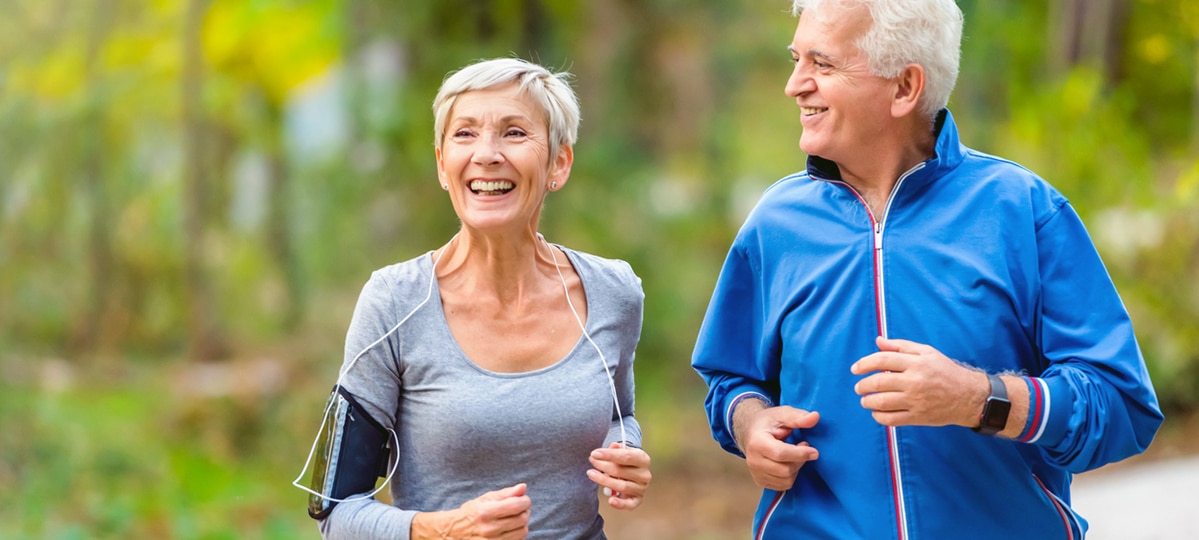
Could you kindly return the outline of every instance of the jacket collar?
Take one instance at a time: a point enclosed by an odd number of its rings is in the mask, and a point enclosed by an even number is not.
[[[946,171],[956,167],[963,160],[967,150],[961,142],[954,118],[948,109],[945,108],[938,112],[933,128],[937,133],[934,156],[924,162],[924,167],[910,176],[905,182],[906,184],[918,183],[922,184],[939,177]],[[834,162],[818,156],[813,155],[808,157],[807,168],[810,177],[817,179],[841,181],[842,179],[838,166]]]

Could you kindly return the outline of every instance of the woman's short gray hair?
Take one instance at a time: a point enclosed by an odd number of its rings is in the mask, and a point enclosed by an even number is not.
[[[931,117],[947,105],[959,73],[963,14],[953,0],[792,0],[792,14],[798,16],[805,10],[815,11],[827,6],[848,8],[862,6],[868,8],[873,22],[870,29],[855,44],[867,56],[872,74],[886,78],[897,77],[906,65],[919,64],[926,72],[925,92],[921,97],[920,111]]]
[[[577,97],[568,82],[571,75],[566,72],[555,73],[542,66],[516,58],[499,58],[478,61],[450,74],[443,82],[433,104],[435,119],[435,147],[441,149],[449,114],[458,95],[475,90],[482,90],[515,83],[542,108],[548,121],[550,157],[556,156],[560,145],[572,145],[576,142],[580,117],[580,109]]]

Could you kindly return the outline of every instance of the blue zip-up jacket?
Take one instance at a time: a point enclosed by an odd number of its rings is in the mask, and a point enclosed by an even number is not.
[[[710,388],[705,403],[714,437],[728,452],[741,456],[732,436],[731,413],[736,403],[748,396],[820,413],[820,423],[811,429],[796,430],[789,442],[806,441],[819,451],[819,459],[803,465],[791,490],[763,493],[754,521],[754,539],[1081,539],[1087,523],[1069,507],[1071,476],[1144,451],[1163,419],[1127,313],[1078,215],[1058,191],[1022,166],[963,147],[951,114],[940,112],[935,156],[900,177],[881,216],[874,216],[854,189],[840,180],[836,164],[810,156],[807,171],[783,178],[767,190],[739,232],[723,266],[691,360]],[[1022,373],[1031,395],[1028,423],[1017,440],[981,435],[963,426],[885,428],[861,406],[850,365],[877,350],[876,335],[928,344],[951,358],[993,373]]]

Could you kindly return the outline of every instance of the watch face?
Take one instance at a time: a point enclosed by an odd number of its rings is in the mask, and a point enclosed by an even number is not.
[[[1010,402],[1005,400],[989,399],[986,403],[984,412],[979,422],[986,427],[1002,430],[1005,426],[1010,412]]]

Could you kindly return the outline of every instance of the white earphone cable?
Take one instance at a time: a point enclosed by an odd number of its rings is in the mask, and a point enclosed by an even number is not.
[[[331,502],[346,502],[370,498],[382,491],[387,486],[398,467],[399,459],[392,464],[384,481],[380,486],[369,494],[341,499],[332,498],[317,492],[300,483],[308,470],[322,434],[328,421],[328,412],[335,403],[336,399],[331,399],[323,412],[323,420],[311,447],[303,469],[299,475],[292,483],[297,488]],[[386,339],[406,322],[421,308],[428,303],[431,298],[434,284],[436,280],[436,268],[442,257],[438,256],[433,262],[430,272],[430,277],[425,298],[389,330],[376,340],[367,346],[340,370],[333,392],[337,392],[342,386],[342,379],[365,353]],[[391,435],[396,449],[399,445],[398,434],[392,428],[385,428]],[[452,243],[457,236],[456,234],[447,244]]]
[[[539,232],[536,237],[547,247],[563,288],[568,306],[584,336],[598,354],[608,380],[608,385],[612,396],[619,427],[620,439],[619,443],[623,448],[628,441],[614,379],[603,352],[590,335],[572,301],[569,289],[553,248]],[[324,410],[323,420],[311,447],[303,469],[292,483],[297,488],[328,501],[340,503],[371,498],[386,488],[398,467],[398,458],[391,466],[383,483],[369,494],[340,499],[329,497],[299,483],[308,471],[322,434],[328,421],[328,411],[336,404],[336,399],[331,399]],[[340,389],[343,378],[364,354],[385,340],[406,322],[431,299],[436,276],[436,268],[442,257],[438,256],[433,262],[426,297],[389,330],[366,347],[341,369],[333,391]],[[391,435],[397,450],[399,446],[398,435],[394,429],[386,428]],[[446,244],[452,243],[457,235]]]
[[[620,408],[619,397],[611,371],[601,350],[589,334],[581,318],[573,304],[567,284],[556,257],[555,249],[538,233],[539,238],[549,251],[564,291],[568,305],[584,336],[596,351],[604,368],[609,383],[619,427],[621,447],[625,447],[627,440],[623,419],[623,415]]]

